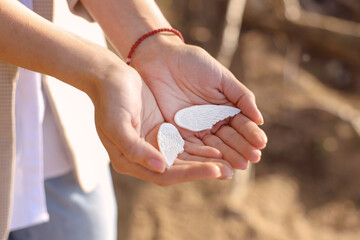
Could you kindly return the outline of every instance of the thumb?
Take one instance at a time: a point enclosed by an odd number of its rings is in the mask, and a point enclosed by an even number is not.
[[[162,154],[153,146],[149,143],[145,141],[145,139],[140,137],[139,133],[135,130],[131,123],[132,122],[123,122],[118,125],[117,130],[112,133],[115,135],[111,138],[122,153],[129,161],[139,164],[152,171],[161,173],[165,172],[166,162]]]
[[[222,82],[222,89],[225,96],[228,99],[238,108],[241,109],[242,113],[257,124],[260,125],[264,122],[262,115],[257,107],[254,94],[238,80],[237,80],[233,74],[228,71],[224,75]]]

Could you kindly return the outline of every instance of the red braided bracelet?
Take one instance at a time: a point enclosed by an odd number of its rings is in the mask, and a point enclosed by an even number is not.
[[[181,33],[178,30],[169,28],[161,28],[149,32],[141,36],[134,44],[131,48],[127,57],[126,62],[129,66],[130,65],[132,56],[135,50],[142,41],[151,36],[161,32],[171,32],[178,36],[184,43],[184,40]]]

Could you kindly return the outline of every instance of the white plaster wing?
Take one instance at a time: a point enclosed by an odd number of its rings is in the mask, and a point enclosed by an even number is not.
[[[200,131],[212,128],[216,123],[229,117],[232,117],[241,112],[241,110],[237,108],[229,106],[217,105],[197,105],[189,107],[180,110],[176,113],[174,119],[177,125],[183,128],[193,131]]]
[[[184,145],[185,143],[183,139],[175,126],[170,123],[164,123],[160,126],[157,137],[158,144],[160,151],[164,156],[166,160],[167,168],[171,167],[179,153],[182,153],[184,150]]]

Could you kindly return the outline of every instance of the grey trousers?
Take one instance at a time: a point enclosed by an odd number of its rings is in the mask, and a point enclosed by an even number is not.
[[[117,232],[117,208],[109,169],[95,190],[87,194],[82,191],[77,183],[75,173],[71,172],[63,176],[46,180],[45,184],[46,202],[50,218],[49,222],[31,227],[11,232],[9,236],[9,240],[115,240]]]

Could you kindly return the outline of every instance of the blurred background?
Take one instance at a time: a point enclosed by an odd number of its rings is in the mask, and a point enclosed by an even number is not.
[[[235,76],[255,93],[258,105],[264,116],[265,123],[262,127],[268,135],[269,143],[263,153],[262,161],[248,173],[239,171],[233,181],[202,181],[163,188],[126,176],[113,173],[119,208],[119,239],[124,240],[228,240],[240,239],[245,240],[326,240],[360,240],[360,23],[360,0],[157,0],[158,4],[173,26],[182,32],[187,43],[201,46],[231,70]],[[250,181],[244,181],[241,176],[250,176]]]

